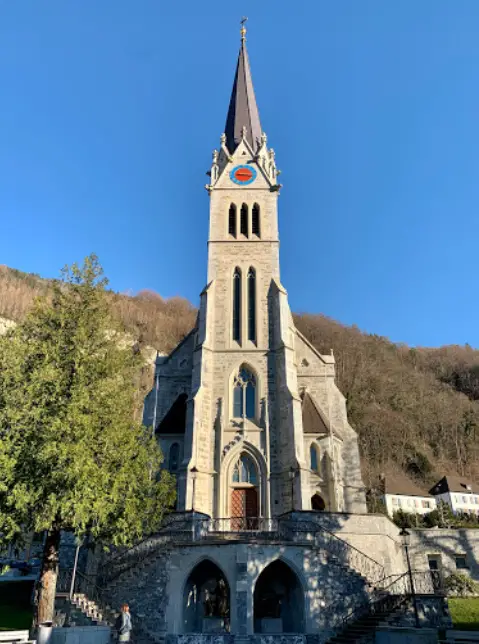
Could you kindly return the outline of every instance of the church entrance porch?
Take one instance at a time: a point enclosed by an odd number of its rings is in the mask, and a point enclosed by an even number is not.
[[[304,595],[299,580],[291,568],[281,560],[276,560],[265,568],[257,580],[254,591],[254,633],[277,634],[275,633],[304,633]]]
[[[219,567],[210,560],[203,560],[193,569],[186,582],[183,595],[183,633],[228,633],[230,629],[230,591],[228,582]]]

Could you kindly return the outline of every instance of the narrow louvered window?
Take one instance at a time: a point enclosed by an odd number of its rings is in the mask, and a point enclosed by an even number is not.
[[[244,203],[241,208],[241,234],[247,237],[248,237],[248,206]]]
[[[229,233],[231,236],[236,237],[236,219],[237,211],[236,206],[235,204],[231,204],[229,210],[229,217],[228,221]]]
[[[233,328],[232,330],[233,340],[240,342],[241,340],[241,272],[239,268],[236,268],[233,277],[233,315],[232,324]]]
[[[256,276],[254,268],[249,268],[247,283],[248,287],[248,339],[253,342],[256,342]]]
[[[252,234],[257,236],[260,237],[260,209],[259,204],[255,203],[252,210]]]

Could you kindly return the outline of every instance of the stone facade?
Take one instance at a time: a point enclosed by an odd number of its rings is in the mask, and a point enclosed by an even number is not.
[[[173,641],[172,637],[188,634],[188,581],[192,574],[202,562],[211,562],[222,572],[229,588],[229,629],[232,633],[250,636],[262,629],[256,618],[255,589],[262,574],[273,562],[283,562],[293,573],[301,599],[294,606],[297,632],[321,634],[321,643],[334,632],[344,614],[364,602],[368,595],[369,586],[365,578],[353,571],[337,557],[330,555],[325,549],[313,546],[297,545],[285,542],[269,543],[254,543],[243,541],[233,543],[193,543],[183,546],[179,545],[165,552],[160,549],[140,566],[135,566],[135,583],[132,583],[127,569],[109,584],[109,599],[115,606],[126,600],[146,631],[155,633],[157,637],[168,634],[168,641]]]

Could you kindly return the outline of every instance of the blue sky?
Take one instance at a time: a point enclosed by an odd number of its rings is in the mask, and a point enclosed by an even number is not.
[[[150,287],[164,296],[182,295],[196,303],[205,281],[208,197],[203,187],[212,152],[223,129],[239,44],[238,21],[248,15],[248,46],[262,123],[283,173],[280,213],[282,276],[294,311],[320,312],[365,330],[414,345],[479,344],[479,308],[477,263],[479,233],[479,1],[405,0],[393,3],[382,0],[221,1],[101,0],[0,0],[0,263],[45,276],[57,276],[61,267],[95,251],[114,289],[133,292]]]

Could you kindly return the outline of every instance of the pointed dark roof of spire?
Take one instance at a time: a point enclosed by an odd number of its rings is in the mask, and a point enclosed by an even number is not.
[[[226,142],[229,152],[233,153],[241,141],[243,128],[246,127],[246,139],[256,153],[258,147],[258,143],[261,138],[262,132],[255,96],[244,34],[242,31],[242,39],[231,97],[225,126]]]

